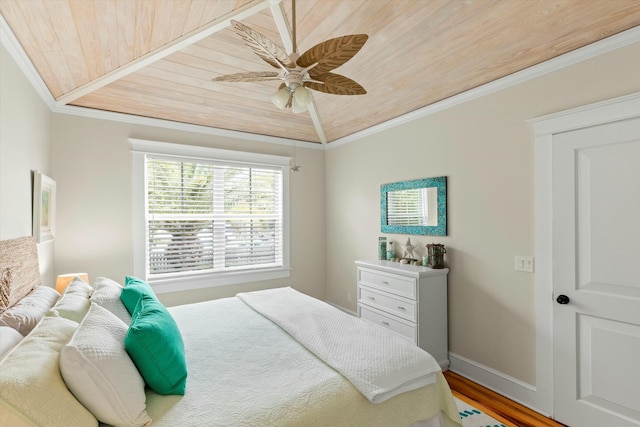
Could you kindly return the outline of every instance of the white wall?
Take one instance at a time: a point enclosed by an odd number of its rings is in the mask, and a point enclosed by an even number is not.
[[[292,146],[267,144],[194,133],[121,123],[91,118],[54,114],[52,121],[52,158],[53,172],[57,178],[58,208],[58,234],[56,238],[56,275],[67,272],[86,271],[92,281],[96,276],[104,276],[122,282],[126,274],[133,275],[132,206],[132,156],[129,138],[133,138],[289,156],[293,155]],[[291,236],[291,264],[293,268],[290,279],[220,287],[169,294],[162,294],[158,297],[166,304],[173,305],[234,295],[238,292],[285,285],[290,285],[315,297],[324,299],[325,269],[324,180],[324,151],[297,147],[296,151],[297,163],[303,166],[301,171],[290,175]]]
[[[426,242],[444,243],[447,249],[445,262],[449,269],[449,343],[451,351],[477,364],[535,386],[535,335],[534,274],[514,271],[514,256],[534,254],[534,152],[531,131],[525,121],[530,118],[640,91],[640,43],[434,114],[326,152],[327,195],[327,299],[355,311],[356,301],[347,302],[347,294],[356,295],[355,260],[377,258],[377,237],[383,235],[380,231],[380,184],[443,175],[448,176],[448,237],[411,236],[411,241],[419,244],[424,254]],[[408,236],[387,235],[388,239],[404,244]]]
[[[0,239],[9,239],[32,235],[32,171],[37,170],[55,179],[51,174],[50,161],[50,124],[51,112],[26,79],[4,47],[0,44]],[[55,278],[53,268],[53,253],[54,241],[49,241],[38,245],[42,283],[53,286]]]

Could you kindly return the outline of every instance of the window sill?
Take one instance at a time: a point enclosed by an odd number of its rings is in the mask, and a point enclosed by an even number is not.
[[[286,278],[290,277],[290,269],[286,267],[254,271],[214,273],[199,275],[192,275],[173,278],[157,279],[149,279],[148,282],[152,287],[155,293],[159,294],[214,287],[269,280]]]

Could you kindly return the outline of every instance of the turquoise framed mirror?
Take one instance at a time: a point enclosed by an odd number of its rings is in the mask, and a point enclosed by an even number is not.
[[[381,213],[381,229],[382,233],[407,234],[414,234],[438,236],[447,236],[447,181],[446,176],[429,178],[385,184],[381,185],[381,197],[380,201]]]

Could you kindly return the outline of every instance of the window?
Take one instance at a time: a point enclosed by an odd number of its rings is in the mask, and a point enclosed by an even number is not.
[[[142,206],[143,236],[144,265],[138,259],[136,271],[143,268],[144,276],[155,288],[174,290],[260,280],[288,276],[288,224],[287,210],[288,158],[143,141],[133,140],[134,148],[134,167],[140,169],[134,175],[141,181],[144,194]],[[241,160],[247,157],[254,161]]]

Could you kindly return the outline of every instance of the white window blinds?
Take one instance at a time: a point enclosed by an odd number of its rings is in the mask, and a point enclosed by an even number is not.
[[[435,187],[404,190],[389,192],[387,198],[387,223],[391,225],[406,225],[433,226],[437,225],[437,190]]]
[[[147,200],[146,204],[147,272],[150,278],[185,274],[270,268],[283,266],[283,173],[281,167],[250,164],[231,163],[171,157],[146,155],[146,180]]]

